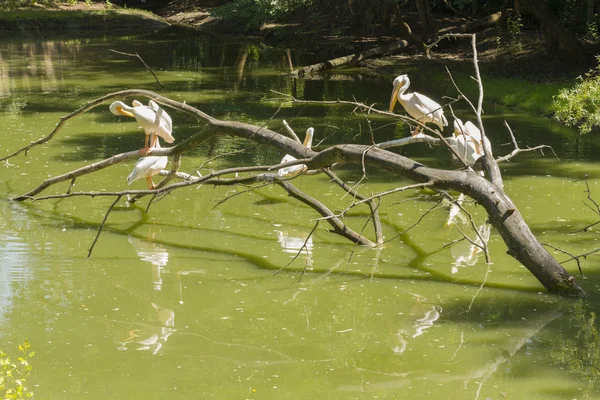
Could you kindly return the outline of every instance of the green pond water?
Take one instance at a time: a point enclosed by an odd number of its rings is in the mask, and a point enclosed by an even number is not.
[[[290,262],[313,228],[317,214],[273,185],[236,196],[215,208],[218,202],[244,188],[192,187],[176,191],[144,212],[148,199],[129,206],[123,201],[114,208],[90,259],[86,253],[113,198],[78,198],[20,203],[9,200],[47,178],[143,145],[143,133],[130,118],[112,116],[107,104],[73,120],[50,142],[0,164],[0,348],[17,358],[17,345],[27,338],[35,351],[28,386],[39,399],[311,399],[596,399],[599,395],[600,350],[595,310],[598,306],[599,260],[594,254],[581,262],[586,278],[577,278],[591,296],[580,302],[549,296],[527,270],[509,256],[499,235],[492,230],[489,246],[492,261],[490,265],[464,241],[443,247],[462,236],[455,228],[444,227],[448,207],[438,207],[407,233],[398,236],[439,200],[417,191],[386,196],[379,209],[388,243],[378,249],[360,248],[331,233],[322,222],[299,257],[279,273],[273,274]],[[270,89],[310,100],[359,99],[386,108],[393,79],[336,73],[317,80],[293,80],[285,75],[289,65],[286,52],[259,44],[208,37],[150,35],[146,37],[0,41],[0,117],[3,124],[0,157],[50,132],[61,117],[104,93],[130,88],[151,89],[223,119],[244,121],[279,129],[284,118],[299,132],[315,127],[315,143],[370,142],[369,129],[363,117],[342,106],[291,105]],[[586,205],[585,174],[595,197],[600,200],[599,142],[597,135],[581,136],[551,120],[487,105],[484,122],[497,154],[511,151],[503,121],[508,120],[522,145],[551,144],[559,157],[529,153],[502,165],[507,190],[540,240],[576,254],[600,247],[596,232],[571,233],[599,219]],[[208,160],[223,155],[202,168],[202,174],[227,166],[276,163],[284,154],[209,130],[188,116],[171,110],[177,142],[199,131],[207,135],[201,146],[182,158],[182,171],[191,172]],[[323,175],[298,177],[293,184],[338,211],[353,201]],[[132,161],[78,179],[73,190],[125,190]],[[448,152],[420,145],[398,150],[428,165],[453,167]],[[369,168],[359,190],[366,195],[408,183]],[[408,136],[408,127],[385,118],[372,117],[372,126],[377,142]],[[414,66],[409,71],[413,88],[432,97],[455,96],[451,85],[432,87]],[[162,90],[138,60],[111,53],[109,49],[140,54],[166,87]],[[345,220],[360,232],[369,212],[358,206]],[[337,173],[353,184],[363,175],[359,167],[343,167]],[[486,220],[480,206],[467,205],[479,225]],[[293,64],[308,63],[310,56],[290,52]],[[464,120],[472,118],[463,104],[453,108]],[[44,193],[65,193],[68,181]],[[578,274],[576,263],[564,264],[572,274]],[[141,179],[130,188],[146,188]],[[468,225],[458,225],[473,237]],[[374,236],[369,224],[364,234]],[[569,257],[555,252],[561,262]]]

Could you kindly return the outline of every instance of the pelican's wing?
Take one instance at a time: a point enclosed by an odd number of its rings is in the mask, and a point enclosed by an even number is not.
[[[291,166],[280,168],[277,172],[278,177],[286,177],[293,176],[302,172],[303,172],[306,166],[302,164]],[[282,158],[280,163],[284,163],[293,161],[298,159],[288,154]]]
[[[161,161],[162,158],[167,159],[167,156],[151,156],[149,157],[144,157],[139,159],[127,179],[129,185],[136,180],[146,177],[147,172],[156,164]]]
[[[468,135],[472,137],[477,141],[481,141],[481,132],[477,126],[470,121],[466,121],[468,122],[463,126],[465,126],[465,130]]]
[[[169,132],[170,134],[172,131],[172,120],[168,113],[161,107],[155,102],[151,99],[148,104],[151,109],[157,113],[157,117],[161,120],[160,121]],[[160,116],[158,115],[160,112]]]
[[[433,100],[424,95],[415,92],[410,100],[413,104],[416,107],[425,115],[436,118],[442,121],[443,126],[449,125],[448,124],[443,112],[442,106]]]

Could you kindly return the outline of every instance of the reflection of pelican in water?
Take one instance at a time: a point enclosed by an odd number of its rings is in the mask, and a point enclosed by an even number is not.
[[[142,240],[130,236],[128,240],[133,246],[141,260],[152,264],[152,279],[155,290],[161,290],[162,284],[162,279],[161,274],[168,261],[169,253],[162,247],[160,245],[149,240]]]
[[[399,344],[392,350],[398,354],[402,354],[406,350],[408,343],[408,339],[414,339],[424,334],[426,330],[433,326],[433,325],[440,317],[442,311],[441,307],[436,305],[417,302],[410,310],[410,315],[403,323],[404,326],[397,331],[396,338]]]
[[[307,241],[305,237],[292,237],[285,233],[281,231],[276,231],[278,240],[284,252],[289,253],[296,254],[302,249],[302,253],[307,253],[307,265],[311,267],[313,263],[312,258],[313,248],[313,244],[312,235]],[[306,240],[305,250],[302,248]]]
[[[475,241],[476,245],[468,243],[465,241],[457,244],[451,248],[451,253],[455,260],[454,266],[453,266],[451,271],[453,275],[458,272],[458,267],[472,266],[476,264],[480,254],[483,250],[479,246],[483,245],[480,236],[484,241],[487,246],[488,241],[489,241],[491,229],[491,224],[485,223],[478,228],[479,235],[476,236]]]
[[[132,329],[127,332],[127,339],[118,342],[122,345],[117,349],[126,351],[129,345],[135,344],[135,350],[147,350],[156,355],[166,342],[170,335],[176,331],[174,320],[175,314],[171,309],[162,308],[152,302],[153,314],[150,320],[158,322],[160,326],[143,325],[140,329]]]

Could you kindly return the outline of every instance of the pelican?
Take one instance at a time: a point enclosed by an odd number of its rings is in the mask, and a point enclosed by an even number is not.
[[[456,139],[455,149],[471,165],[475,164],[476,161],[485,154],[484,152],[481,132],[473,123],[469,121],[464,125],[460,119],[456,118],[453,123],[454,127],[454,135]],[[492,148],[487,137],[485,141],[489,148]]]
[[[147,156],[139,159],[135,165],[134,168],[127,178],[128,184],[131,185],[136,180],[146,177],[148,185],[148,189],[153,189],[157,186],[153,183],[152,176],[157,174],[166,167],[168,160],[168,156]],[[155,142],[154,148],[161,148],[159,141],[153,136],[153,142]]]
[[[410,81],[407,75],[399,75],[393,82],[393,88],[389,110],[392,113],[397,100],[403,106],[408,114],[416,120],[423,124],[430,122],[436,124],[442,130],[448,123],[444,115],[443,110],[441,105],[429,98],[416,92],[405,94],[410,84]],[[412,134],[414,137],[422,132],[422,127],[418,126]]]
[[[149,135],[156,134],[154,138],[154,143],[160,135],[167,143],[173,143],[174,139],[172,135],[172,121],[170,116],[160,106],[150,99],[149,106],[145,106],[141,102],[134,100],[131,107],[120,101],[113,102],[110,106],[110,111],[115,115],[123,115],[135,118],[138,123],[144,130],[146,135],[144,148],[140,149],[140,154],[146,154],[150,152],[155,143],[149,145]]]
[[[278,170],[277,175],[280,177],[287,177],[291,178],[307,170],[307,166],[303,164],[299,164],[301,165],[296,165],[282,168]],[[310,149],[312,145],[312,141],[314,133],[314,129],[311,127],[307,129],[305,138],[303,146]],[[296,160],[296,158],[288,154],[286,154],[283,158],[280,163],[284,163],[289,162]]]

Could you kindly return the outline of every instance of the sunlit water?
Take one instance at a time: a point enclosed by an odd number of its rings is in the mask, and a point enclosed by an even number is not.
[[[219,201],[244,188],[193,187],[176,192],[152,206],[145,215],[146,200],[132,207],[121,202],[113,211],[90,259],[86,255],[112,198],[84,198],[18,203],[8,200],[51,176],[143,145],[143,134],[133,121],[111,115],[107,105],[69,122],[54,140],[0,166],[3,200],[0,206],[0,348],[15,355],[17,344],[28,338],[36,352],[28,384],[38,398],[57,399],[155,398],[258,399],[477,399],[551,399],[596,398],[600,363],[595,315],[599,260],[593,255],[582,263],[587,278],[580,282],[591,295],[583,304],[548,296],[527,270],[505,254],[506,249],[497,232],[490,233],[491,266],[464,241],[443,247],[462,236],[456,229],[444,227],[448,207],[437,208],[407,234],[396,237],[439,200],[426,194],[411,192],[386,197],[379,208],[388,244],[376,250],[358,247],[329,232],[322,222],[297,259],[290,264],[314,226],[317,214],[272,185],[236,196],[214,208]],[[24,40],[0,42],[0,98],[2,125],[1,156],[51,131],[60,117],[104,93],[130,88],[149,89],[195,106],[216,117],[267,125],[278,130],[284,118],[300,133],[312,125],[316,132],[315,143],[370,142],[371,133],[364,117],[343,106],[292,105],[271,89],[311,100],[358,99],[386,108],[392,79],[338,74],[319,80],[292,80],[285,74],[289,64],[285,50],[211,37],[150,36],[143,38],[76,40]],[[595,232],[571,234],[599,218],[586,205],[584,175],[588,175],[592,193],[600,200],[597,136],[583,136],[552,121],[487,105],[484,121],[498,155],[511,150],[503,121],[508,120],[522,145],[552,144],[560,161],[549,152],[526,155],[503,165],[507,191],[541,240],[577,254],[600,247]],[[224,166],[275,163],[284,155],[263,146],[234,154],[226,154],[249,147],[249,143],[208,130],[186,115],[171,111],[178,142],[201,130],[207,137],[199,148],[183,158],[182,170],[190,172],[209,159],[224,155],[203,168],[202,174]],[[300,177],[293,182],[337,211],[352,201],[323,175]],[[74,190],[125,190],[131,162],[77,180]],[[422,145],[399,151],[429,165],[453,167],[447,152]],[[402,185],[405,181],[369,169],[359,189],[366,194]],[[376,142],[406,136],[409,128],[384,118],[371,118]],[[415,89],[435,97],[454,96],[451,84],[430,89],[416,67],[408,71]],[[108,51],[139,52],[166,88],[161,90],[140,62]],[[353,229],[362,230],[368,210],[358,208],[346,218]],[[341,177],[356,184],[363,173],[357,167],[340,168]],[[480,207],[468,206],[480,225],[486,221]],[[471,118],[465,106],[453,107],[464,120]],[[47,192],[67,191],[67,182]],[[577,275],[577,265],[571,262],[564,266]],[[305,61],[292,51],[292,63]],[[133,183],[134,188],[144,188],[144,180]],[[473,236],[468,225],[459,226]],[[369,224],[364,233],[373,236]]]

